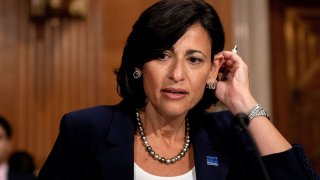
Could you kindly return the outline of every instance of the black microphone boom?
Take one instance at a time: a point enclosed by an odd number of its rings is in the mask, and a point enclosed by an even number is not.
[[[240,113],[235,116],[236,119],[239,123],[242,129],[246,131],[244,132],[248,132],[247,133],[251,142],[252,142],[253,148],[254,150],[263,174],[265,180],[270,180],[270,178],[266,168],[262,160],[260,152],[258,149],[256,144],[249,130],[248,129],[249,120],[247,115],[243,113]]]

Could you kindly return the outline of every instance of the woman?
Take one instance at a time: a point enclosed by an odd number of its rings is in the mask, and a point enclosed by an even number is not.
[[[123,101],[118,105],[110,106],[101,106],[70,113],[64,116],[61,123],[60,133],[52,151],[40,172],[39,179],[190,179],[260,179],[264,177],[247,134],[237,128],[233,115],[240,113],[247,113],[250,118],[248,127],[257,143],[270,177],[274,179],[308,179],[312,173],[305,165],[302,151],[299,146],[291,146],[269,121],[263,108],[255,101],[250,92],[249,87],[247,66],[237,54],[227,51],[222,51],[224,46],[224,35],[222,26],[217,14],[209,4],[199,0],[164,0],[158,2],[143,12],[139,19],[134,25],[124,49],[121,67],[116,71],[119,94],[123,97]],[[215,96],[229,108],[231,112],[208,113],[204,110],[216,102]],[[221,66],[229,72],[226,81],[216,81]]]

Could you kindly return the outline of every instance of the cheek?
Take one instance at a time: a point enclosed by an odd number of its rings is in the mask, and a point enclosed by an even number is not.
[[[149,96],[153,94],[152,92],[154,92],[158,90],[160,88],[161,84],[162,74],[155,70],[154,71],[150,71],[146,70],[147,71],[143,72],[143,84],[146,95]]]
[[[192,90],[194,95],[197,100],[200,100],[202,97],[205,89],[206,83],[208,79],[209,73],[204,73],[206,74],[198,73],[200,74],[196,75],[192,78],[191,85]]]
[[[206,83],[206,81],[200,80],[196,81],[194,83],[195,85],[191,88],[193,88],[193,92],[199,96],[202,97],[202,95],[203,95]]]
[[[152,90],[155,89],[154,81],[150,80],[150,77],[146,76],[144,76],[148,78],[144,78],[143,81],[143,85],[146,96],[149,97],[151,93]]]

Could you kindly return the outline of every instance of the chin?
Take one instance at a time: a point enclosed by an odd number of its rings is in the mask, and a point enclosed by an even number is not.
[[[187,106],[183,106],[175,105],[173,106],[168,106],[164,108],[163,108],[162,112],[167,115],[171,117],[178,117],[184,115],[186,115],[190,108]]]

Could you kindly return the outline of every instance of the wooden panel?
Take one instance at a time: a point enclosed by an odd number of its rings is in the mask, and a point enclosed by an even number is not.
[[[100,1],[90,1],[88,15],[85,20],[63,19],[49,19],[42,23],[36,23],[30,20],[28,9],[29,5],[27,1],[0,0],[1,11],[0,22],[0,49],[2,53],[0,55],[0,81],[1,85],[0,92],[0,114],[8,118],[14,129],[14,149],[26,150],[34,155],[38,167],[40,167],[50,151],[58,133],[58,128],[61,116],[65,113],[73,110],[103,103],[116,103],[119,99],[112,83],[107,83],[114,81],[114,76],[109,76],[99,80],[98,76],[105,76],[106,67],[100,67],[100,62],[105,60],[100,56],[102,43],[99,38],[101,31],[101,24],[98,17],[102,15],[96,10],[99,6]],[[98,94],[100,86],[103,86],[103,93]],[[109,97],[105,98],[110,90]]]
[[[64,113],[74,110],[100,104],[113,104],[119,102],[120,98],[117,94],[115,77],[113,70],[119,66],[123,47],[134,22],[145,8],[157,0],[120,1],[88,0],[88,14],[84,20],[78,20],[65,18],[61,19],[48,19],[42,23],[36,23],[29,18],[29,1],[13,0],[0,0],[0,114],[10,120],[14,130],[14,150],[25,150],[31,153],[34,157],[38,168],[42,166],[52,147],[58,133],[60,119]],[[224,12],[222,19],[228,21],[224,24],[231,25],[229,10]],[[226,33],[229,42],[232,33],[227,29]],[[231,9],[220,3],[217,8]]]
[[[287,61],[289,65],[288,67],[288,77],[291,102],[290,107],[291,112],[295,112],[290,114],[290,120],[288,124],[291,131],[291,138],[295,141],[299,142],[303,145],[305,150],[312,161],[320,172],[320,114],[319,110],[320,104],[320,84],[319,80],[320,70],[320,33],[320,24],[314,22],[320,22],[320,6],[312,8],[295,7],[286,9],[285,30],[285,37]]]
[[[320,115],[319,111],[320,103],[320,82],[319,84],[320,69],[320,3],[311,3],[310,1],[302,2],[284,2],[274,1],[271,5],[272,23],[273,66],[274,106],[275,124],[288,138],[291,143],[298,143],[302,145],[305,151],[307,156],[315,166],[318,172],[320,172]]]
[[[225,34],[225,40],[226,38],[225,46],[225,50],[229,50],[233,48],[234,47],[233,26],[233,18],[232,20],[233,14],[233,5],[232,0],[225,0],[221,1],[213,0],[209,0],[206,2],[209,2],[215,9],[220,17],[224,28]]]

